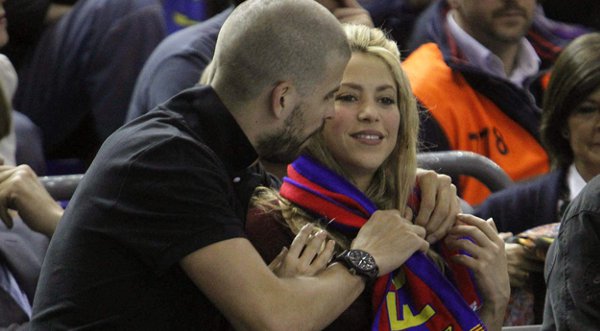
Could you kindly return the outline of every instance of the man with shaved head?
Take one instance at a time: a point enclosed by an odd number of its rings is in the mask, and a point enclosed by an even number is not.
[[[260,157],[280,162],[293,160],[304,141],[320,128],[325,117],[333,114],[333,97],[350,54],[343,31],[333,14],[312,0],[249,0],[235,9],[224,25],[218,39],[210,85],[188,89],[153,111],[125,125],[108,138],[87,172],[55,232],[43,265],[33,310],[32,330],[87,329],[184,330],[201,329],[286,330],[323,329],[351,304],[365,287],[365,278],[338,264],[333,264],[315,275],[278,278],[264,262],[244,235],[245,205],[248,199],[244,186],[252,183],[245,170]],[[351,247],[372,256],[374,271],[384,274],[400,266],[405,254],[397,254],[405,244],[395,234],[403,228],[401,218],[396,211],[383,211],[375,214],[357,235]],[[303,229],[298,240],[307,240],[309,229]],[[309,239],[304,251],[317,249]],[[322,232],[314,236],[323,238]]]

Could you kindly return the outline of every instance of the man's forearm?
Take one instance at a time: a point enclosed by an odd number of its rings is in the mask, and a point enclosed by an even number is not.
[[[237,329],[244,330],[321,330],[340,316],[358,297],[364,289],[365,281],[362,277],[351,274],[345,266],[338,263],[332,265],[315,277],[299,277],[282,279],[286,288],[290,290],[277,294],[278,298],[273,302],[273,310],[265,309],[270,316],[264,316],[262,325],[252,325],[232,323]]]
[[[190,278],[227,318],[237,330],[319,330],[324,328],[339,316],[358,297],[365,287],[365,280],[359,276],[352,275],[345,266],[335,263],[313,277],[301,277],[279,278],[265,265],[260,256],[246,239],[234,238],[207,246],[183,258],[180,264]]]

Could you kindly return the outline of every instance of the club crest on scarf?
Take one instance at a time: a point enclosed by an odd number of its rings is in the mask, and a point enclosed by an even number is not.
[[[437,249],[447,265],[445,273],[441,272],[424,253],[418,252],[412,255],[402,267],[389,274],[380,277],[375,281],[372,300],[374,317],[371,330],[399,330],[482,331],[486,329],[476,313],[481,304],[471,272],[463,266],[453,262],[449,257],[457,253],[447,249],[444,245],[438,245]],[[307,156],[302,156],[288,166],[288,177],[285,177],[279,192],[282,196],[310,213],[329,220],[329,226],[351,237],[355,236],[361,227],[377,209],[373,202],[347,180]],[[411,207],[418,207],[418,196],[413,195],[410,200],[415,202]]]

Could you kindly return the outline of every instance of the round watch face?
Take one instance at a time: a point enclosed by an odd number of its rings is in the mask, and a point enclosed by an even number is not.
[[[365,252],[357,250],[352,250],[348,252],[348,258],[354,265],[362,270],[368,271],[372,270],[376,267],[376,263],[371,255]]]

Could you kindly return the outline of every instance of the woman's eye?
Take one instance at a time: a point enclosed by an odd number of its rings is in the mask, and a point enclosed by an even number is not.
[[[385,105],[391,105],[396,104],[396,103],[395,99],[387,97],[382,97],[384,98],[380,98],[380,102]]]
[[[348,94],[340,94],[342,95],[337,95],[335,99],[336,101],[349,102],[353,102],[358,100],[355,96]]]

